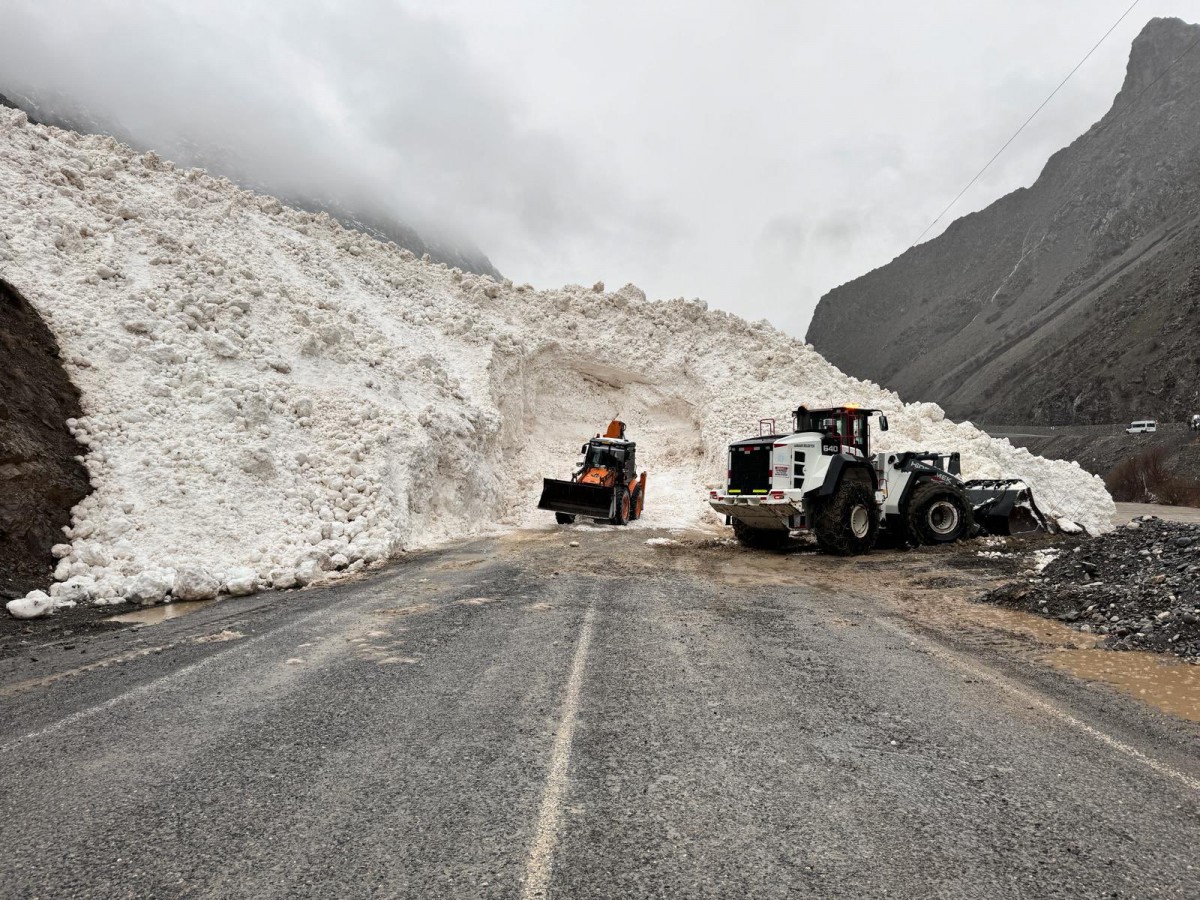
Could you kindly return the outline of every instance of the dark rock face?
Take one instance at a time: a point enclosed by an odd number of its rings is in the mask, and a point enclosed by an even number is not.
[[[21,107],[15,102],[11,100],[0,92],[0,106],[16,109],[21,109]],[[40,124],[30,117],[30,122],[34,124]]]
[[[891,387],[907,400],[936,400],[954,417],[994,423],[1064,424],[1121,421],[1145,415],[1175,421],[1200,408],[1200,45],[1200,27],[1174,19],[1153,19],[1134,42],[1124,84],[1107,115],[1064,150],[1051,157],[1034,186],[1015,191],[985,209],[957,220],[939,237],[910,250],[892,262],[828,293],[818,305],[807,338],[829,359],[848,373]]]
[[[70,524],[70,510],[91,491],[86,469],[74,458],[85,452],[68,431],[65,419],[82,416],[79,394],[61,365],[57,343],[37,313],[10,285],[0,279],[0,597],[21,596],[35,588],[45,588],[50,580],[54,562],[50,547],[65,540],[61,527]]]

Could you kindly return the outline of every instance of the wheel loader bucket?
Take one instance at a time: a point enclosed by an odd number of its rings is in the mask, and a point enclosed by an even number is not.
[[[601,519],[611,519],[614,513],[613,506],[616,492],[613,488],[560,480],[544,479],[542,494],[537,508],[553,511]]]
[[[965,481],[966,494],[974,510],[975,523],[986,533],[992,535],[1019,535],[1048,529],[1046,518],[1034,502],[1031,489],[1022,479],[991,479]]]

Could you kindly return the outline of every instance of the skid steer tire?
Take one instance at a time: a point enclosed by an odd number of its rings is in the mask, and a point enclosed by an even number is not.
[[[951,486],[928,481],[917,485],[908,501],[905,519],[905,531],[911,543],[928,545],[954,542],[974,533],[974,520],[971,506],[965,494]]]
[[[732,525],[735,537],[740,544],[748,548],[766,550],[779,550],[786,546],[790,536],[788,531],[780,529],[762,529],[749,526],[734,518]]]
[[[630,493],[626,487],[618,487],[617,494],[615,501],[613,518],[609,521],[614,525],[619,526],[624,526],[630,521],[631,503]]]
[[[641,518],[642,508],[642,492],[639,490],[635,490],[631,497],[630,514],[630,520],[635,521]]]
[[[831,496],[821,501],[816,509],[812,529],[820,549],[826,553],[836,555],[855,555],[869,552],[874,547],[879,531],[879,518],[874,499],[874,492],[864,483],[853,481],[843,481]]]
[[[576,515],[568,513],[556,512],[555,516],[557,524],[565,525],[574,524],[576,520]]]

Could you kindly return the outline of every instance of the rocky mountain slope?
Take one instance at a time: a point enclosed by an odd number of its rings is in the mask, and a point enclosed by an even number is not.
[[[430,259],[477,274],[500,278],[500,274],[483,251],[466,241],[424,235],[393,217],[361,209],[336,198],[316,193],[298,193],[266,180],[246,176],[220,147],[189,146],[185,148],[172,148],[171,156],[178,164],[200,167],[231,179],[245,188],[274,195],[291,206],[314,213],[327,213],[346,225],[385,242],[391,241],[419,256],[429,253]],[[29,97],[7,96],[0,92],[0,105],[24,111],[32,123],[49,125],[85,134],[112,135],[125,143],[144,150],[155,149],[117,123],[101,120],[84,110],[42,104]]]
[[[1152,448],[1161,448],[1165,462],[1173,473],[1191,479],[1200,480],[1200,433],[1190,430],[1185,423],[1159,422],[1156,433],[1130,435],[1125,432],[1126,422],[1095,425],[1054,426],[988,426],[988,434],[1009,440],[1014,446],[1025,447],[1037,455],[1052,459],[1074,460],[1085,470],[1104,476],[1124,460]]]
[[[1133,43],[1125,80],[1109,112],[1080,138],[1051,157],[1035,183],[953,223],[942,236],[907,251],[892,262],[828,293],[818,305],[807,338],[831,361],[849,373],[879,382],[907,398],[919,396],[940,403],[951,416],[979,421],[1054,424],[1120,421],[1143,415],[1177,420],[1200,406],[1200,114],[1200,27],[1174,19],[1153,19]]]

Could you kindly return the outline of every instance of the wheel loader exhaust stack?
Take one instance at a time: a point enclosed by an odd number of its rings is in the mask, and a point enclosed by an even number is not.
[[[623,526],[641,516],[645,498],[646,474],[636,472],[636,444],[626,439],[624,422],[613,419],[602,436],[598,434],[582,447],[583,460],[569,480],[544,479],[543,490],[537,508],[555,512],[558,524],[571,524],[580,516]]]

